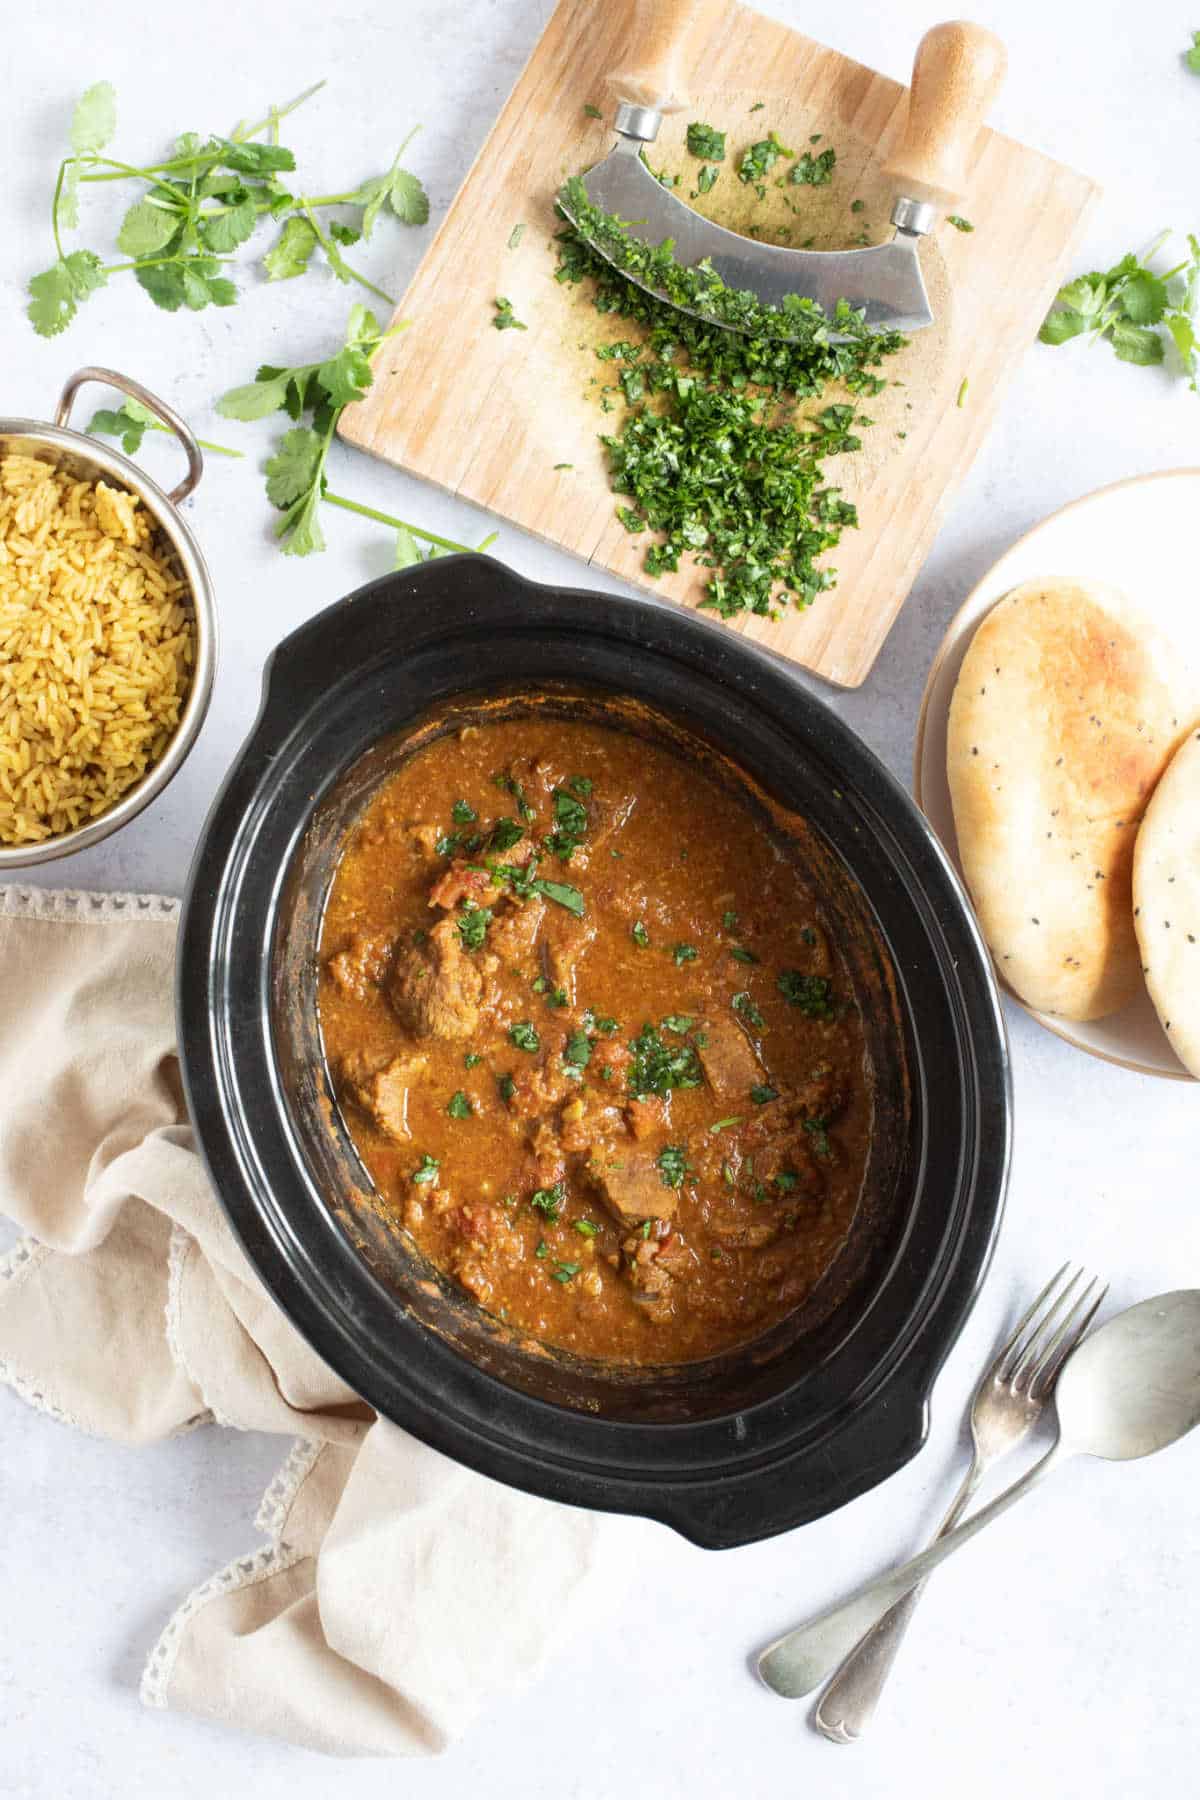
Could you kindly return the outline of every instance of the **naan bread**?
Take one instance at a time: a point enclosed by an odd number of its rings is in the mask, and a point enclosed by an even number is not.
[[[1135,924],[1147,987],[1175,1052],[1193,1075],[1200,1079],[1200,731],[1193,731],[1180,746],[1154,792],[1137,836],[1133,874]]]
[[[1131,875],[1136,828],[1159,776],[1200,709],[1195,683],[1182,669],[1178,653],[1120,592],[1097,583],[1058,578],[1024,584],[995,606],[979,626],[959,673],[948,720],[948,774],[961,859],[982,927],[1002,975],[1028,1005],[1075,1021],[1098,1018],[1121,1008],[1139,988],[1140,960],[1132,916]]]

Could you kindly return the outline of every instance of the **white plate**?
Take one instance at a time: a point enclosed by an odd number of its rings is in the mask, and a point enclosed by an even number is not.
[[[921,705],[914,760],[914,795],[961,873],[946,770],[948,709],[960,667],[978,623],[998,601],[1020,583],[1059,576],[1108,582],[1124,590],[1200,667],[1200,587],[1192,573],[1196,522],[1200,517],[1200,468],[1186,468],[1137,477],[1097,490],[1048,517],[1012,546],[977,585],[952,621],[932,666]],[[1173,1051],[1145,991],[1121,1011],[1099,1020],[1079,1024],[1026,1008],[1048,1030],[1086,1052],[1138,1072],[1173,1079],[1191,1079]]]

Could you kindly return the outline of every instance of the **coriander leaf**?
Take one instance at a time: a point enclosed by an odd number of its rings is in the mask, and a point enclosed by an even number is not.
[[[726,146],[726,133],[700,121],[693,121],[688,124],[686,138],[689,153],[701,160],[719,162],[725,160]]]
[[[88,88],[79,99],[74,110],[70,130],[70,145],[76,155],[93,155],[102,150],[112,138],[116,128],[116,97],[114,87],[108,81],[101,81]]]
[[[538,1032],[531,1022],[525,1021],[512,1025],[508,1031],[508,1037],[513,1046],[531,1054],[536,1053],[540,1047],[540,1040]]]
[[[466,908],[457,920],[457,927],[464,948],[470,951],[477,951],[483,947],[493,917],[491,909],[477,906]]]
[[[1200,75],[1200,29],[1192,33],[1192,47],[1183,54],[1183,59],[1187,67],[1192,73]]]
[[[684,1089],[699,1087],[702,1073],[695,1048],[687,1043],[666,1046],[655,1026],[647,1023],[628,1046],[631,1056],[628,1072],[629,1092],[636,1098],[642,1098],[649,1094],[665,1095],[676,1088]]]
[[[141,199],[133,204],[125,214],[117,238],[118,246],[124,254],[132,258],[155,256],[169,244],[179,230],[180,216],[174,208],[165,208],[148,199]]]
[[[677,967],[681,967],[686,963],[696,960],[699,953],[695,947],[685,942],[680,942],[673,945],[672,953],[673,959]]]
[[[305,555],[324,549],[325,545],[316,512],[328,440],[308,427],[297,427],[285,433],[275,454],[266,464],[268,499],[278,508],[285,511],[285,517],[278,529],[278,535],[286,540],[282,546],[286,554]]]
[[[1090,319],[1098,315],[1103,309],[1108,293],[1108,284],[1103,276],[1097,275],[1090,277],[1080,277],[1061,288],[1057,297],[1057,303]]]
[[[585,116],[595,119],[602,119],[604,115],[600,109],[592,103],[586,103],[583,108]]]
[[[515,316],[511,300],[505,297],[496,296],[493,303],[496,309],[496,315],[492,321],[493,326],[500,331],[511,329],[527,330],[527,326]]]
[[[1126,282],[1121,291],[1121,299],[1126,319],[1136,325],[1149,325],[1158,323],[1162,318],[1168,302],[1166,283],[1144,268]]]
[[[1073,310],[1063,308],[1050,311],[1038,332],[1039,342],[1053,346],[1059,345],[1092,328],[1092,321],[1085,315]]]
[[[556,1281],[565,1285],[579,1273],[581,1266],[578,1262],[558,1261],[552,1273],[552,1278]]]
[[[763,1016],[753,1001],[748,991],[741,991],[733,996],[731,1003],[733,1010],[753,1029],[762,1029],[765,1022]]]
[[[1163,339],[1152,328],[1119,320],[1112,326],[1111,337],[1112,345],[1118,359],[1143,366],[1161,363],[1164,357]]]
[[[392,211],[401,222],[410,225],[423,225],[428,221],[430,208],[426,192],[417,177],[402,169],[395,169],[388,191],[388,202]]]
[[[355,345],[346,345],[335,355],[317,368],[316,379],[325,390],[332,404],[338,408],[362,398],[372,383],[372,371],[369,358],[363,350]]]
[[[568,1038],[562,1058],[566,1063],[581,1069],[587,1067],[592,1055],[592,1046],[586,1030],[581,1030],[574,1033]]]
[[[397,532],[393,567],[398,570],[421,564],[426,560],[410,530],[406,527],[401,527]]]
[[[316,229],[308,219],[298,214],[294,214],[286,220],[279,239],[262,260],[268,279],[273,281],[293,278],[305,272],[318,241]]]
[[[279,410],[287,410],[288,390],[295,372],[288,369],[275,369],[263,366],[254,382],[228,391],[216,403],[216,411],[223,416],[247,422],[264,418]]]
[[[424,1184],[437,1180],[440,1168],[439,1160],[424,1152],[416,1170],[411,1173],[410,1180],[416,1184]]]
[[[631,935],[635,944],[642,949],[649,947],[650,941],[647,929],[643,921],[637,920],[631,928]]]
[[[447,1115],[458,1120],[473,1117],[474,1109],[464,1090],[457,1090],[452,1096],[446,1107]]]
[[[598,1234],[598,1228],[590,1219],[580,1218],[573,1221],[573,1228],[581,1235],[587,1238],[595,1238]]]
[[[199,237],[207,248],[215,253],[224,254],[231,252],[251,236],[257,223],[258,211],[253,193],[243,189],[232,194],[227,201],[228,210],[215,214],[202,214],[197,227]]]
[[[775,132],[771,131],[767,137],[752,144],[743,154],[737,169],[738,179],[744,184],[760,185],[780,157],[791,158],[795,153],[782,145]]]
[[[361,240],[362,232],[338,221],[332,221],[329,227],[329,235],[338,243],[344,246],[351,246]]]
[[[778,1090],[767,1084],[751,1086],[750,1093],[750,1100],[757,1105],[764,1105],[778,1098]]]
[[[27,285],[31,299],[26,313],[39,335],[53,337],[63,331],[75,315],[79,303],[106,284],[107,278],[99,258],[92,251],[74,251],[43,273],[33,277]]]
[[[955,214],[951,214],[946,216],[948,223],[961,233],[968,233],[973,232],[975,228],[973,224],[962,216]]]
[[[211,141],[215,159],[224,167],[239,173],[259,177],[264,177],[294,170],[296,166],[293,153],[281,145],[265,142],[216,138]]]
[[[130,455],[135,455],[140,448],[147,427],[145,423],[132,421],[125,414],[124,410],[99,409],[92,417],[87,428],[90,433],[110,436],[121,439],[123,449]]]
[[[708,194],[715,185],[719,177],[720,171],[708,165],[703,165],[698,173],[697,180],[698,193],[702,195]]]
[[[584,895],[579,890],[571,885],[543,879],[537,879],[532,882],[533,889],[545,897],[554,901],[578,917],[583,917],[585,909]]]

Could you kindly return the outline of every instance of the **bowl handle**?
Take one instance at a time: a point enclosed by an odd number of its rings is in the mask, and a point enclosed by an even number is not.
[[[83,384],[93,382],[115,388],[138,401],[180,440],[187,458],[188,468],[186,476],[167,496],[172,505],[178,505],[196,489],[203,472],[203,456],[196,438],[188,425],[172,408],[139,383],[111,369],[89,366],[76,371],[64,385],[55,414],[55,423],[60,427],[67,427],[74,398]]]

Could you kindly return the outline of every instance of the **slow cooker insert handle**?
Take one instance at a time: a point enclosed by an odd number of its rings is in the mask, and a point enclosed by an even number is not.
[[[114,388],[139,402],[179,439],[187,458],[188,468],[186,476],[167,496],[172,505],[178,505],[196,489],[203,472],[203,456],[195,436],[184,420],[168,405],[139,383],[111,369],[89,366],[76,371],[64,385],[55,414],[55,423],[62,428],[67,428],[73,402],[80,388],[89,381]]]

